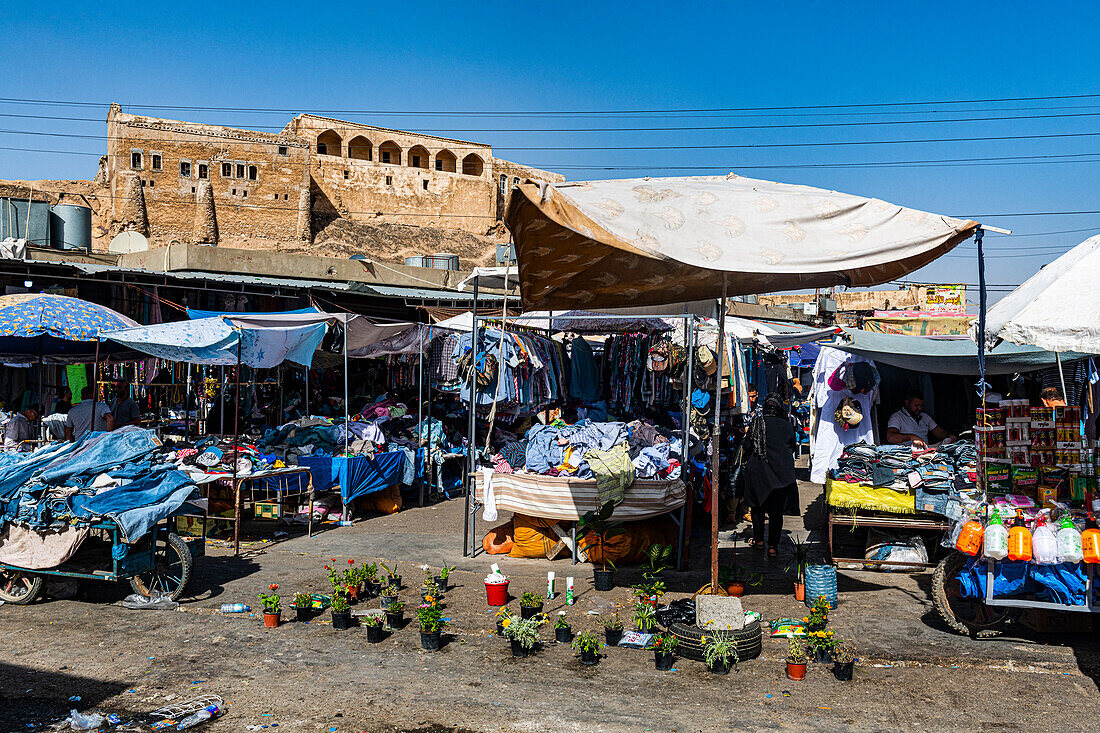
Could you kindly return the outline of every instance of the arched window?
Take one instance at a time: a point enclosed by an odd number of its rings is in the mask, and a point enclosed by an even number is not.
[[[385,164],[400,165],[401,161],[402,151],[401,147],[392,141],[386,141],[378,146],[379,162]]]
[[[370,161],[373,159],[373,143],[363,136],[356,136],[349,141],[348,146],[348,158]]]
[[[427,149],[419,145],[411,147],[406,155],[407,165],[410,167],[415,167],[424,169],[428,169],[429,165],[429,159],[430,155]]]
[[[435,161],[435,170],[454,173],[457,169],[457,159],[454,153],[446,149],[442,149],[436,154]]]
[[[342,156],[342,139],[340,135],[332,130],[327,130],[318,136],[316,144],[316,150],[318,154],[337,156]]]
[[[484,169],[484,162],[482,158],[476,154],[472,153],[464,157],[462,163],[462,173],[468,175],[479,176],[483,175]]]

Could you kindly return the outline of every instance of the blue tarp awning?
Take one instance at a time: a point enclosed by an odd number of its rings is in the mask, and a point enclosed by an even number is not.
[[[941,338],[878,333],[846,328],[843,336],[831,347],[875,361],[909,370],[940,374],[979,375],[976,344],[967,337]],[[1056,363],[1056,353],[1029,346],[1022,346],[1004,342],[985,354],[986,374],[999,375],[1043,369]],[[1088,355],[1069,352],[1062,355],[1065,362],[1089,357]]]
[[[374,459],[363,456],[353,457],[302,456],[298,458],[299,466],[309,468],[313,481],[314,489],[320,491],[339,485],[343,502],[347,504],[356,498],[388,488],[400,482],[407,458],[402,451],[379,453]]]
[[[236,312],[203,310],[188,308],[187,313],[189,319],[196,320],[221,316],[268,316],[289,315],[312,314],[323,312],[314,307],[308,307],[300,309],[274,312]]]

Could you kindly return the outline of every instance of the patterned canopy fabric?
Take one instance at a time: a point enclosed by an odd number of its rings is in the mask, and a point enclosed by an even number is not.
[[[13,294],[0,296],[0,359],[7,363],[34,363],[39,361],[66,364],[92,361],[97,355],[96,341],[100,332],[121,328],[136,326],[136,322],[108,308],[81,299],[49,294]],[[98,350],[99,358],[124,359],[126,350],[116,344]]]
[[[136,322],[108,308],[81,299],[49,294],[13,294],[0,296],[0,337],[32,338],[44,335],[71,341],[96,341],[100,332],[139,325]]]
[[[614,180],[541,186],[528,180],[513,192],[506,219],[515,241],[524,309],[564,309],[654,305],[721,297],[725,280],[729,296],[816,287],[875,285],[895,279],[924,266],[972,235],[979,223],[917,211],[881,201],[816,188],[728,176]]]

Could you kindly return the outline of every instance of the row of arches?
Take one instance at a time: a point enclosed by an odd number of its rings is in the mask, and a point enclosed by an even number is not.
[[[475,153],[471,153],[462,158],[461,165],[456,155],[447,149],[442,149],[435,154],[434,158],[428,149],[421,145],[416,145],[405,151],[393,141],[387,141],[378,145],[376,150],[372,142],[364,136],[358,135],[349,140],[345,149],[343,139],[335,130],[326,130],[316,137],[316,154],[342,157],[346,154],[346,158],[368,161],[374,161],[377,154],[377,162],[385,164],[397,165],[455,173],[460,172],[467,175],[483,176],[485,161]]]

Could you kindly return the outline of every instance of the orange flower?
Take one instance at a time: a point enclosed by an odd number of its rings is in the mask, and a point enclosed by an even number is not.
[[[354,559],[350,559],[349,557],[348,562],[348,564],[354,564]]]
[[[274,583],[269,585],[269,589],[272,591],[276,591],[279,587],[279,585]]]

